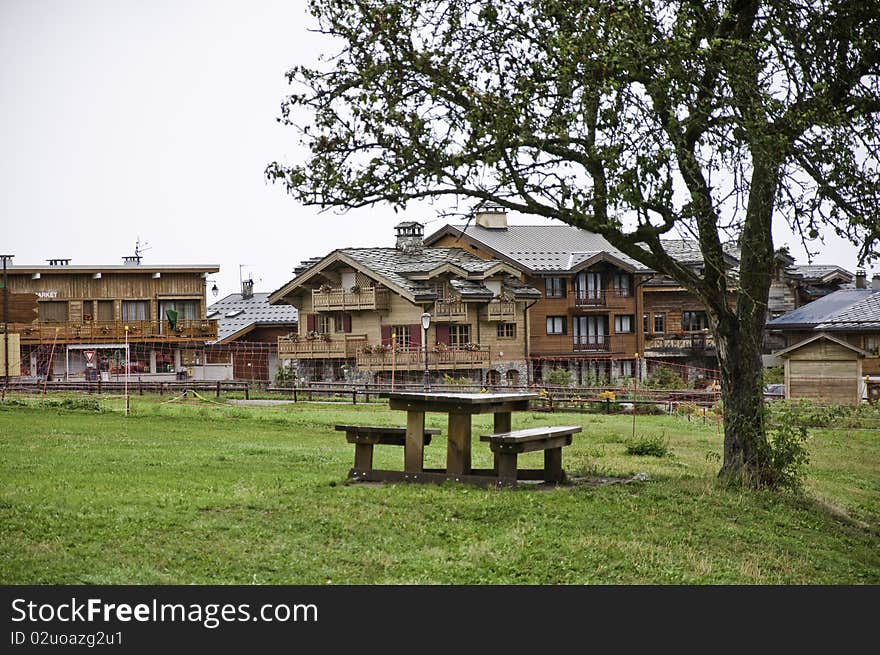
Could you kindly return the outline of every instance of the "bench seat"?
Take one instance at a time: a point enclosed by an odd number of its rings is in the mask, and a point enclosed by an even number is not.
[[[562,482],[566,478],[562,466],[562,447],[572,444],[572,435],[582,431],[581,426],[563,426],[551,427],[547,426],[480,436],[480,440],[489,443],[495,458],[495,469],[499,478],[514,481],[517,477],[517,458],[520,453],[544,451],[544,480],[552,482]]]
[[[406,438],[406,427],[340,425],[336,425],[335,430],[346,432],[346,442],[355,444],[355,464],[354,469],[372,469],[373,455],[373,446],[378,445],[386,445],[405,446]],[[428,446],[431,442],[432,435],[439,435],[441,431],[437,429],[425,429],[423,435],[423,444]]]

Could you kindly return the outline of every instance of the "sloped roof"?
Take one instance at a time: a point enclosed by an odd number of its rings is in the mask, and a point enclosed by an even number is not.
[[[545,272],[570,270],[586,260],[599,254],[606,253],[618,259],[637,271],[651,271],[643,265],[615,248],[601,235],[567,225],[536,226],[532,225],[510,225],[505,229],[494,229],[472,224],[468,225],[448,225],[426,238],[426,245],[431,243],[445,233],[465,234],[496,252],[533,271]]]
[[[805,281],[814,282],[824,282],[834,277],[840,277],[852,282],[854,278],[853,273],[839,266],[834,265],[816,264],[809,264],[807,265],[792,265],[787,269],[801,276]]]
[[[869,295],[846,308],[823,320],[816,328],[823,330],[857,330],[880,331],[880,291],[866,290],[860,291],[869,291]]]
[[[815,335],[775,353],[775,355],[783,357],[789,356],[792,352],[812,343],[819,340],[824,340],[832,342],[840,346],[850,350],[862,356],[868,356],[867,352],[855,346],[829,334],[821,333]]]
[[[846,289],[836,291],[773,320],[767,323],[767,327],[780,329],[805,328],[830,329],[844,329],[843,324],[858,320],[877,324],[880,328],[880,293],[869,289]],[[833,327],[822,328],[829,325]],[[870,299],[876,295],[876,299]]]
[[[295,324],[298,319],[298,312],[293,306],[285,304],[271,305],[268,302],[269,293],[259,292],[248,298],[242,298],[241,294],[231,294],[209,306],[207,310],[208,318],[215,318],[218,322],[218,336],[216,340],[208,343],[223,343],[257,326],[276,325],[288,325]],[[212,312],[217,312],[217,316],[211,316]]]
[[[309,260],[297,269],[299,277],[334,256],[356,264],[373,273],[410,295],[418,302],[436,300],[436,294],[432,286],[416,278],[428,275],[445,267],[449,267],[464,278],[473,277],[478,279],[474,284],[462,285],[463,295],[474,297],[487,294],[490,299],[493,294],[478,280],[483,276],[492,274],[494,269],[507,269],[510,273],[516,269],[498,259],[484,260],[471,254],[460,248],[424,248],[419,251],[405,251],[389,247],[377,248],[348,248],[340,249],[319,260]],[[540,296],[539,290],[521,284],[515,285],[506,283],[517,298],[527,299]],[[279,294],[289,288],[290,282],[270,295]]]

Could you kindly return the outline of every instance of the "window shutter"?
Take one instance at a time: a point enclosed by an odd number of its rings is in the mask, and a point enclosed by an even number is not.
[[[342,331],[345,333],[352,333],[352,317],[350,313],[342,313]]]
[[[437,324],[435,329],[436,335],[436,341],[438,344],[441,343],[448,345],[449,343],[449,332],[450,332],[448,324]]]
[[[316,332],[316,322],[317,316],[314,314],[307,314],[307,330],[310,332]]]
[[[421,333],[422,331],[421,324],[412,324],[409,326],[410,336],[410,340],[411,348],[417,350],[421,348]]]
[[[392,326],[388,325],[381,325],[381,341],[382,345],[391,345]]]

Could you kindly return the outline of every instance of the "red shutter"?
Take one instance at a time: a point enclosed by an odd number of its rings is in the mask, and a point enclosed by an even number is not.
[[[437,324],[435,329],[436,333],[436,341],[438,344],[441,343],[448,345],[449,343],[449,324]]]
[[[422,329],[420,324],[411,324],[409,327],[411,348],[417,350],[421,348],[421,335]]]
[[[345,333],[352,333],[352,317],[350,313],[342,313],[342,331]]]
[[[307,330],[310,332],[316,332],[316,321],[317,317],[316,314],[307,314]]]
[[[392,326],[388,325],[381,325],[381,341],[382,345],[391,345]]]

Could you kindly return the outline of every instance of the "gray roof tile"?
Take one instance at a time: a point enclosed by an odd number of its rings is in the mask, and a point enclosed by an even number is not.
[[[880,323],[880,293],[869,289],[846,289],[836,291],[769,322],[767,326],[771,328],[816,327],[820,329],[832,329],[824,326],[839,326],[835,329],[842,329],[843,323],[860,320]]]
[[[272,305],[268,304],[269,293],[259,292],[244,300],[240,294],[231,294],[209,306],[207,310],[208,317],[218,320],[218,336],[217,341],[221,341],[252,325],[284,325],[296,323],[298,319],[297,309],[292,306],[284,304]],[[217,312],[217,316],[211,316],[211,312]]]

